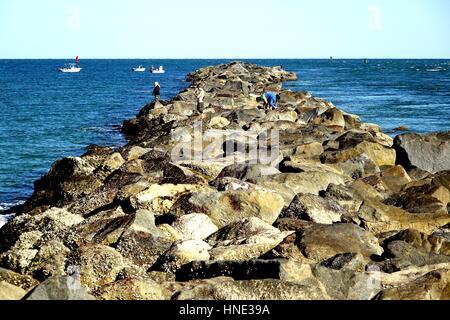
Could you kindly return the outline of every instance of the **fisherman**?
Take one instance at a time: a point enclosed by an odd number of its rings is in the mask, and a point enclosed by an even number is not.
[[[198,113],[202,113],[204,109],[204,102],[205,92],[200,83],[196,88],[194,92],[195,95],[197,100],[197,111]]]
[[[263,105],[264,109],[274,110],[278,108],[277,103],[278,100],[280,100],[280,96],[278,94],[271,92],[266,92],[261,95],[261,96],[257,98],[257,102],[263,102]]]
[[[161,87],[159,83],[157,82],[155,82],[154,85],[153,96],[155,97],[155,101],[158,102],[160,101],[160,93]]]

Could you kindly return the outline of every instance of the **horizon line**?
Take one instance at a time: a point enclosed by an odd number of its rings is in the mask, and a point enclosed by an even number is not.
[[[355,57],[350,58],[346,57],[338,57],[302,58],[258,58],[254,57],[248,58],[187,58],[140,58],[133,57],[127,58],[93,57],[89,57],[87,58],[80,58],[80,60],[362,60],[366,59],[371,60],[450,60],[450,57],[443,57],[435,58],[426,57],[422,58],[400,57],[393,58],[387,57],[381,57],[383,58],[375,57],[359,57],[355,58]],[[74,57],[68,58],[31,58],[0,58],[0,60],[74,60]]]

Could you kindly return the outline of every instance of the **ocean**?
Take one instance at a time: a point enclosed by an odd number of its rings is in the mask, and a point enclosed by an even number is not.
[[[170,99],[189,84],[185,81],[186,74],[202,67],[231,61],[227,60],[81,60],[82,71],[78,74],[62,74],[57,72],[58,68],[71,61],[59,60],[0,60],[0,183],[0,211],[22,202],[32,194],[34,181],[47,172],[54,161],[65,156],[77,156],[85,153],[85,147],[91,144],[117,146],[127,143],[119,130],[123,120],[134,117],[145,104],[150,101],[154,81],[160,82],[162,87],[162,99]],[[339,108],[348,112],[360,115],[364,122],[377,123],[387,132],[403,124],[412,131],[421,133],[450,130],[450,60],[369,60],[367,64],[360,60],[245,60],[266,66],[279,65],[298,74],[299,81],[284,84],[285,88],[310,92],[314,95],[331,101]],[[149,67],[163,65],[166,70],[165,75],[153,75],[149,73],[134,73],[130,69],[139,65]],[[0,216],[0,227],[6,218]]]

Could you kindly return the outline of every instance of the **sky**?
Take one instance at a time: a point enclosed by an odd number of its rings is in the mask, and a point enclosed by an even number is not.
[[[78,55],[82,58],[143,58],[147,59],[194,58],[327,58],[331,56],[338,58],[450,58],[450,0],[235,0],[220,1],[208,0],[38,0],[0,0],[0,59],[11,58],[68,58]]]

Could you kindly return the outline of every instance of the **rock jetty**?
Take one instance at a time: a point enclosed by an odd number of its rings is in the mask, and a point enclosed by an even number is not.
[[[17,216],[0,230],[0,299],[170,300],[198,299],[241,300],[355,300],[450,299],[450,144],[449,133],[424,136],[405,134],[392,139],[375,124],[363,123],[359,117],[339,110],[332,103],[303,92],[283,90],[283,82],[296,80],[296,75],[277,67],[267,67],[234,62],[198,70],[186,76],[191,86],[170,100],[147,104],[135,118],[124,122],[123,131],[130,143],[118,149],[90,146],[85,155],[61,159],[54,163],[47,174],[35,182],[33,196],[17,210]],[[265,90],[277,92],[281,97],[276,111],[264,111],[255,100]],[[207,91],[203,113],[197,113],[194,91],[199,84]]]

